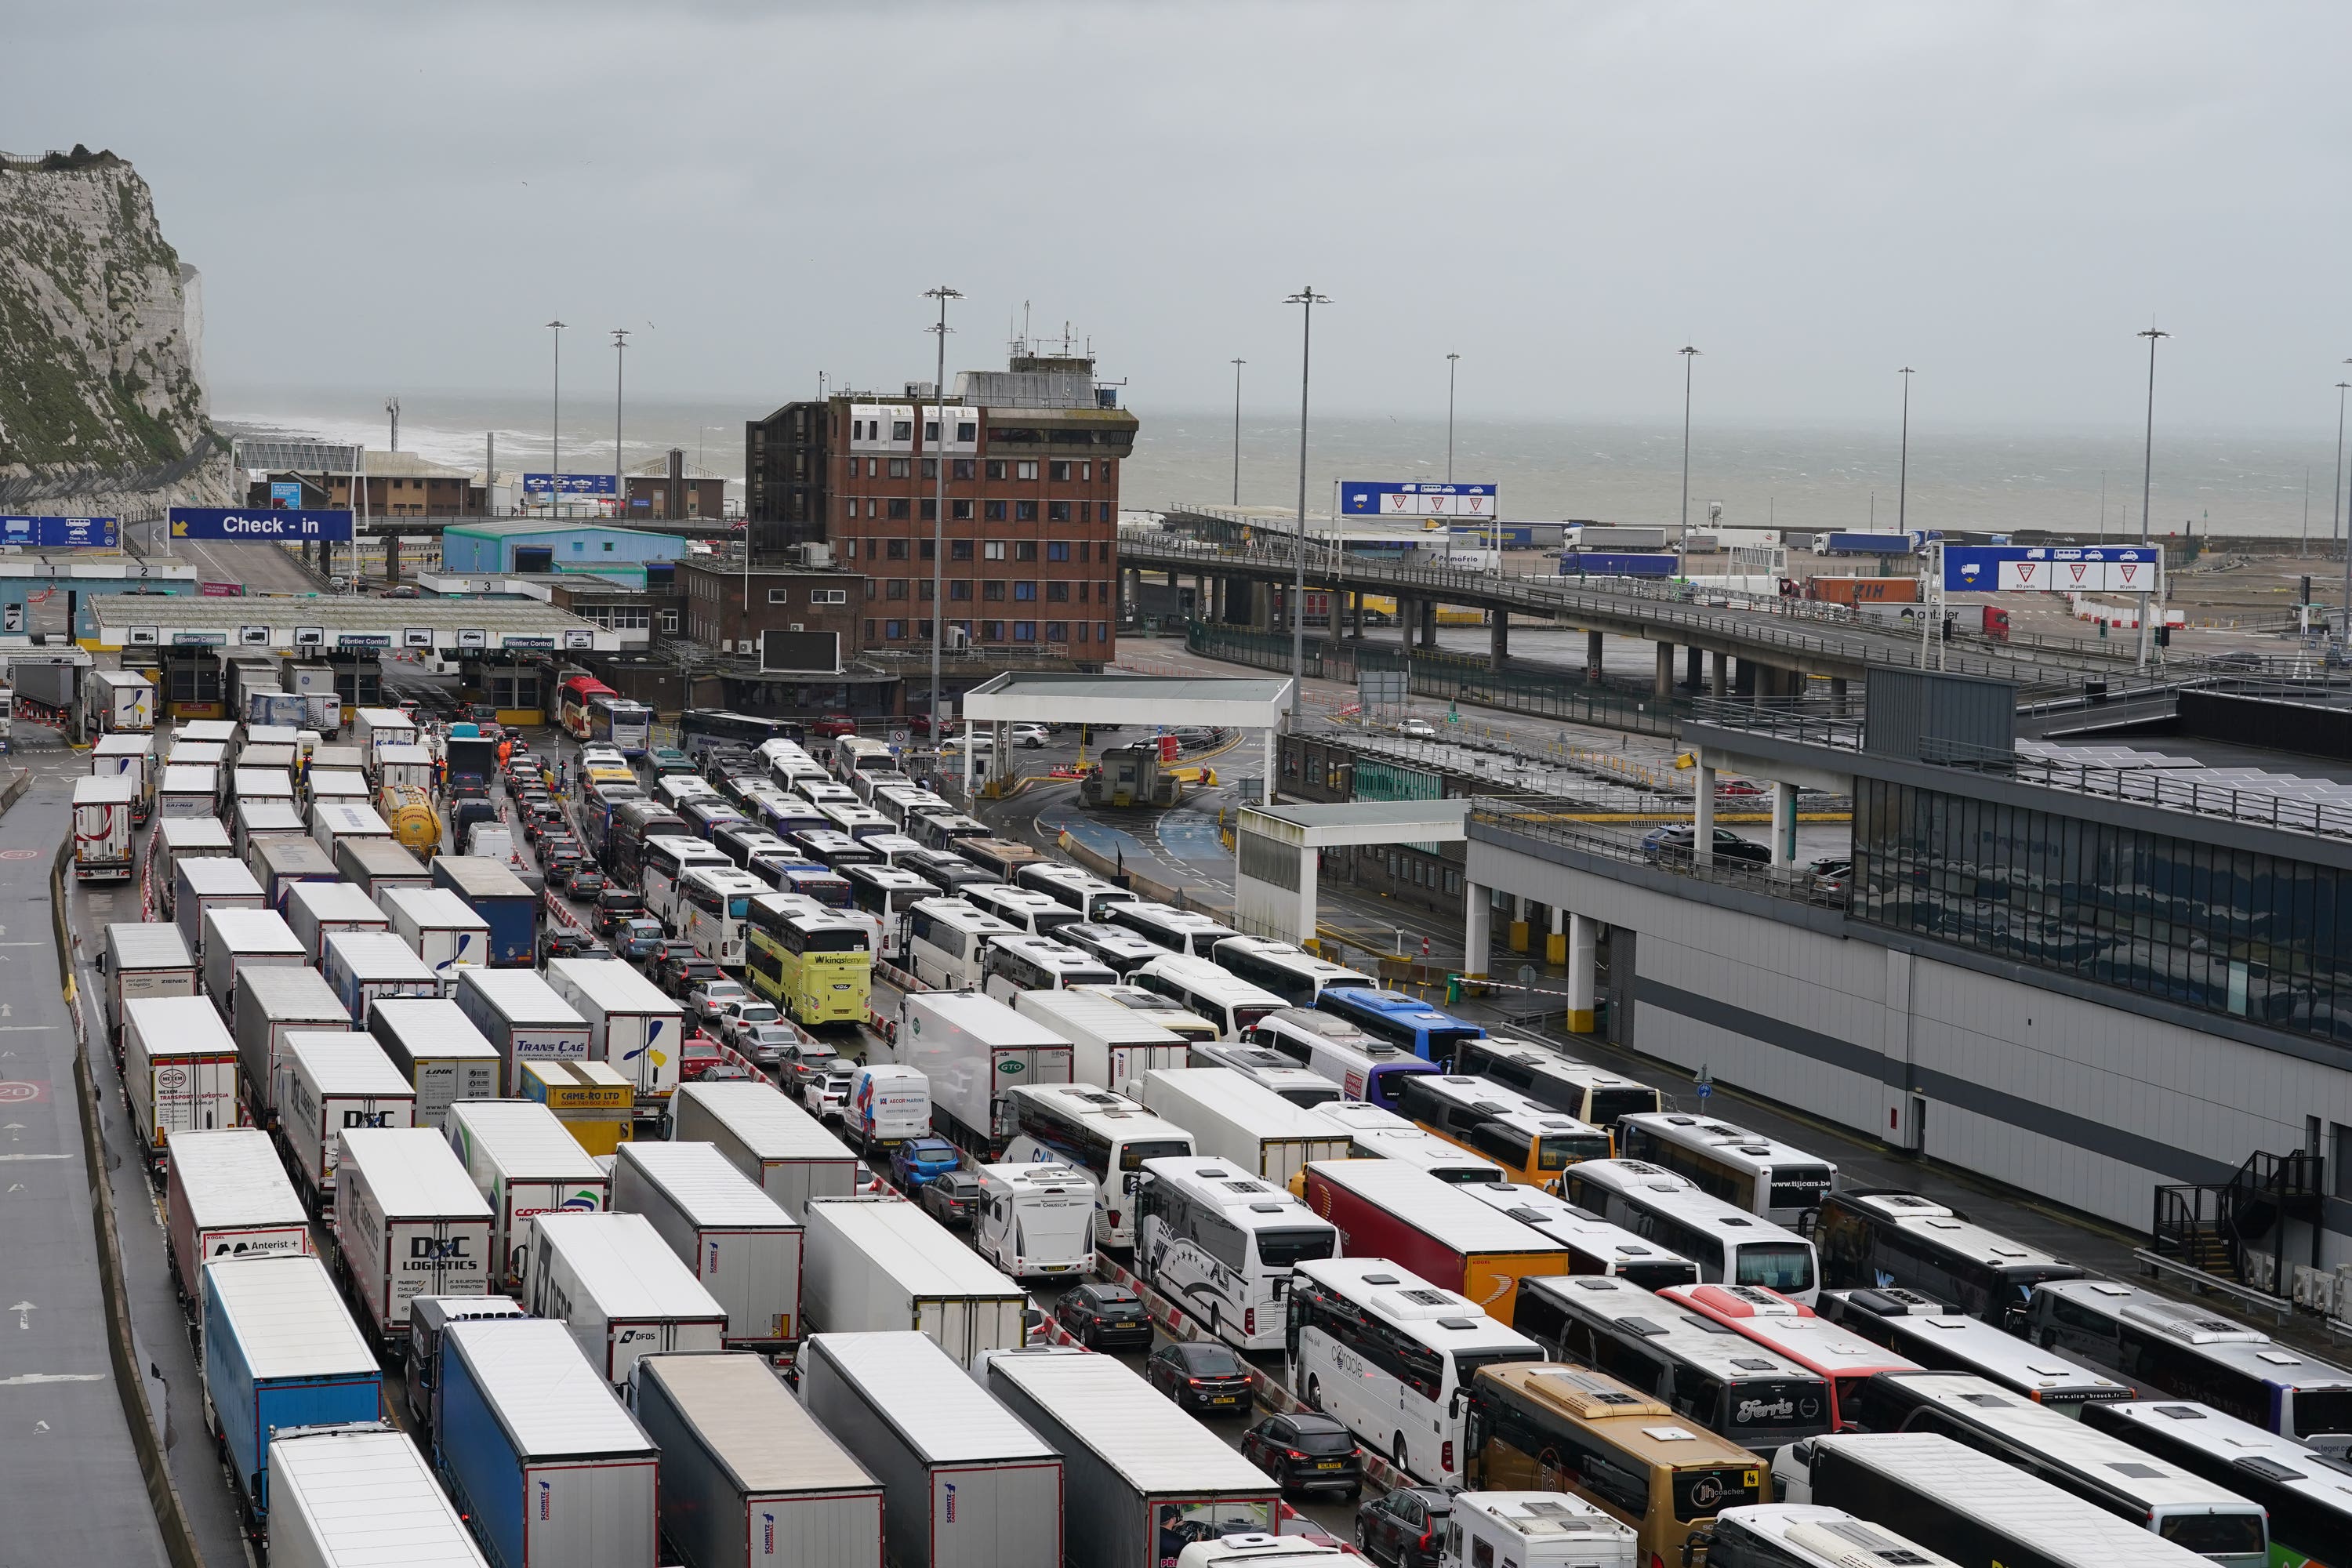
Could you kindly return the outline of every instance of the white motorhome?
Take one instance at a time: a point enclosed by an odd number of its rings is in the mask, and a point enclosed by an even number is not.
[[[973,1226],[973,1244],[982,1255],[1013,1279],[1082,1278],[1094,1268],[1093,1228],[1097,1188],[1086,1172],[1066,1163],[988,1164],[980,1168],[981,1187]]]

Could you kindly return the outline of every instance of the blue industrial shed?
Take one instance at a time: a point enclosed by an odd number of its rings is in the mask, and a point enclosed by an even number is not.
[[[515,520],[452,525],[446,530],[442,542],[444,570],[452,574],[511,574],[587,572],[643,588],[647,565],[673,563],[686,554],[686,541],[674,535],[593,523]]]

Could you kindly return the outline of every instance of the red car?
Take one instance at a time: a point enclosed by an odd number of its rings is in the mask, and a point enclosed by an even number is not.
[[[719,1043],[704,1034],[698,1032],[687,1037],[682,1047],[680,1061],[680,1081],[688,1082],[746,1079],[755,1076],[727,1058]]]
[[[812,736],[822,738],[833,738],[856,735],[858,728],[857,721],[847,714],[828,714],[809,721],[808,730]]]

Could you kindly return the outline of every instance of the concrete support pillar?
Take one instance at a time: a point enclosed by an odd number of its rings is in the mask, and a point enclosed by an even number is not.
[[[1772,784],[1770,799],[1772,865],[1777,868],[1789,868],[1796,863],[1797,787],[1786,782],[1776,781]]]
[[[1848,714],[1848,682],[1846,678],[1833,676],[1829,681],[1832,702],[1832,711],[1834,716],[1843,718]]]
[[[1570,917],[1564,909],[1555,906],[1550,912],[1549,933],[1547,939],[1546,962],[1557,966],[1566,962],[1568,943],[1566,931],[1566,923]]]
[[[1591,1034],[1596,1026],[1597,960],[1600,921],[1585,915],[1571,915],[1566,942],[1568,996],[1565,1026],[1570,1033]]]
[[[1362,626],[1362,607],[1360,592],[1349,591],[1345,595],[1345,611],[1346,616],[1345,636],[1351,640],[1360,638]]]
[[[401,536],[397,534],[386,534],[383,539],[385,553],[385,581],[389,584],[397,582],[400,576],[401,556]]]
[[[1685,687],[1695,695],[1703,689],[1703,669],[1704,657],[1703,650],[1696,646],[1691,646],[1686,648]]]
[[[1655,644],[1656,662],[1654,692],[1660,699],[1671,699],[1674,683],[1674,646],[1669,642],[1661,641]]]
[[[1409,655],[1413,646],[1420,616],[1419,602],[1400,596],[1396,600],[1401,648]]]
[[[1230,579],[1221,575],[1212,579],[1212,618],[1222,625],[1228,620],[1228,598]]]
[[[1740,657],[1733,662],[1732,691],[1735,696],[1752,699],[1757,693],[1758,667],[1753,659]]]
[[[1587,633],[1586,676],[1588,682],[1597,684],[1601,680],[1603,667],[1603,633],[1590,629]]]
[[[1465,973],[1484,976],[1489,973],[1492,905],[1490,889],[1473,881],[1465,884]]]
[[[1728,691],[1728,657],[1720,651],[1710,654],[1709,664],[1709,685],[1712,697],[1719,699],[1725,698]]]
[[[1262,784],[1261,805],[1271,807],[1275,801],[1275,788],[1276,774],[1276,729],[1269,726],[1265,732],[1262,752]],[[1312,930],[1303,933],[1310,936],[1316,934]]]
[[[1419,605],[1419,632],[1416,640],[1417,646],[1425,648],[1434,648],[1437,644],[1436,633],[1438,604],[1433,600],[1423,600]]]
[[[1270,584],[1254,579],[1251,584],[1251,629],[1267,634],[1272,630],[1273,610],[1273,596]]]
[[[1694,863],[1700,866],[1710,866],[1713,861],[1717,770],[1703,761],[1696,769],[1695,790],[1695,836],[1693,845]]]
[[[1511,898],[1512,918],[1508,925],[1507,942],[1511,952],[1522,954],[1528,953],[1529,946],[1528,899],[1515,895]]]
[[[1500,672],[1508,663],[1508,616],[1507,611],[1497,608],[1490,615],[1490,643],[1489,666],[1491,669]]]

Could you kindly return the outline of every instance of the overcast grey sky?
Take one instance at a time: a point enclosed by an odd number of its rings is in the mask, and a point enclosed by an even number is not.
[[[1317,317],[1318,405],[1333,411],[1442,413],[1445,352],[1460,351],[1465,416],[1671,420],[1680,413],[1680,344],[1696,342],[1703,404],[1716,419],[1884,421],[1904,363],[1918,366],[1917,397],[1946,424],[2136,424],[2149,319],[2166,328],[2160,411],[2187,426],[2328,426],[2352,331],[2346,268],[2352,8],[2339,4],[1448,4],[794,3],[143,4],[0,0],[0,147],[111,146],[150,180],[169,238],[206,277],[209,366],[215,385],[523,390],[544,385],[551,316],[572,322],[572,354],[631,326],[630,383],[650,395],[775,402],[813,390],[815,373],[880,386],[929,372],[925,287],[960,287],[950,367],[999,363],[1009,313],[1087,334],[1138,407],[1212,408],[1230,396],[1231,357],[1249,359],[1253,405],[1295,401],[1298,314],[1278,301],[1307,282],[1334,299]]]

